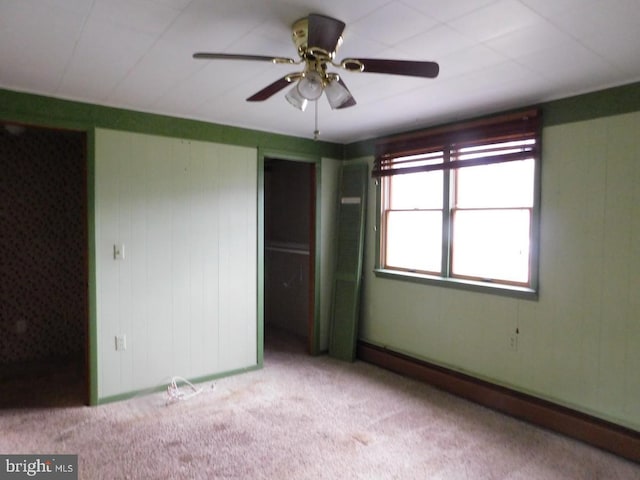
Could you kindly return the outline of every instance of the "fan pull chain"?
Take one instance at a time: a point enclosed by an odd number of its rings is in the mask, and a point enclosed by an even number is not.
[[[315,103],[315,123],[314,138],[313,136],[314,141],[318,141],[320,132],[318,128],[318,102],[317,100],[313,103]]]

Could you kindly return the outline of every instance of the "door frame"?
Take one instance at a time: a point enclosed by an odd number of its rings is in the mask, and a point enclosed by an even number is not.
[[[264,355],[264,318],[265,296],[265,258],[264,254],[265,244],[265,163],[266,159],[273,159],[296,162],[308,163],[314,165],[311,171],[312,193],[310,212],[312,231],[310,242],[310,279],[314,280],[309,292],[308,341],[308,354],[313,355],[319,354],[320,308],[320,288],[321,284],[320,271],[320,251],[321,215],[320,201],[321,189],[321,157],[312,155],[298,154],[276,150],[258,148],[258,219],[257,238],[258,250],[257,254],[258,262],[258,273],[257,338],[257,351],[258,365],[263,367]]]

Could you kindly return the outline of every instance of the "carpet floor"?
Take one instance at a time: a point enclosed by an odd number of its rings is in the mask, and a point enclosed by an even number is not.
[[[93,407],[84,406],[23,408],[14,406],[0,410],[0,454],[78,454],[80,479],[444,479],[448,480],[611,479],[640,479],[640,465],[557,434],[533,426],[362,362],[344,363],[324,356],[310,357],[304,353],[304,347],[292,337],[279,335],[267,338],[264,369],[200,384],[204,392],[190,399],[168,402],[167,392],[154,393],[119,402]]]

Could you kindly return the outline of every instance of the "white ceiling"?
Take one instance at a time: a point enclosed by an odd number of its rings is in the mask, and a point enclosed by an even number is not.
[[[294,21],[311,13],[321,13],[347,22],[343,45],[335,57],[392,58],[437,61],[442,69],[437,79],[345,72],[342,77],[359,104],[352,108],[332,111],[323,97],[318,104],[322,140],[344,143],[554,99],[640,80],[640,0],[158,0],[0,0],[0,84],[3,88],[249,128],[311,138],[314,130],[314,108],[301,112],[291,107],[284,98],[286,89],[262,103],[245,103],[247,97],[298,67],[258,62],[193,60],[192,52],[204,51],[296,57],[289,28]]]

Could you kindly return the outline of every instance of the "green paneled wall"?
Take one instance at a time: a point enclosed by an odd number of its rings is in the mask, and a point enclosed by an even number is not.
[[[103,368],[98,359],[99,342],[109,345],[112,332],[101,332],[105,324],[97,319],[99,296],[98,287],[99,281],[96,264],[97,255],[96,220],[94,213],[96,206],[96,160],[95,155],[96,129],[107,129],[131,133],[145,134],[174,139],[192,140],[232,146],[249,147],[263,151],[276,151],[285,156],[302,157],[319,161],[323,158],[342,159],[342,145],[215,124],[127,110],[0,89],[0,121],[20,123],[55,128],[79,130],[87,132],[88,219],[89,253],[89,334],[90,402],[95,404],[101,401],[126,397],[128,393],[145,387],[147,380],[128,381],[121,385],[113,385],[103,382],[99,386],[99,372]],[[205,376],[215,375],[218,368],[207,368]],[[201,375],[194,369],[188,369],[187,375]],[[261,344],[257,348],[259,364],[261,361]],[[226,365],[221,369],[227,371],[234,365]],[[256,203],[261,200],[259,194]]]
[[[373,275],[375,232],[367,230],[365,297],[360,335],[363,339],[575,408],[637,430],[640,426],[638,369],[640,346],[638,287],[640,231],[640,140],[640,98],[639,83],[542,104],[544,118],[540,294],[539,301],[521,300],[378,278]],[[89,183],[93,182],[94,128],[102,128],[267,149],[342,160],[371,156],[375,140],[354,143],[346,146],[193,121],[0,90],[0,120],[88,131]],[[369,225],[375,225],[375,189],[370,181]],[[516,327],[520,332],[518,351],[509,350],[509,337]],[[89,219],[90,244],[94,244],[94,218]],[[93,205],[93,193],[90,188],[89,201]]]
[[[99,129],[96,133],[95,236],[97,295],[96,315],[98,328],[98,398],[104,399],[168,384],[171,377],[200,378],[257,366],[257,222],[257,150],[251,148]],[[126,335],[127,350],[117,351],[114,347],[114,337]],[[113,259],[114,243],[125,245],[125,258]]]
[[[360,339],[593,415],[635,430],[640,430],[640,377],[636,371],[640,362],[640,298],[637,293],[640,275],[640,83],[542,105],[545,117],[542,160],[540,260],[540,287],[538,300],[524,300],[377,277],[373,274],[377,232],[367,229],[363,313],[361,320]],[[370,181],[369,224],[374,226],[377,214],[374,181]],[[366,152],[371,145],[361,144],[347,147],[347,153]],[[518,349],[510,347],[510,337],[518,329]]]

